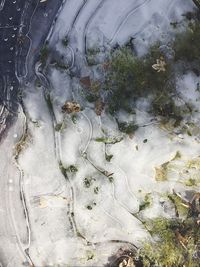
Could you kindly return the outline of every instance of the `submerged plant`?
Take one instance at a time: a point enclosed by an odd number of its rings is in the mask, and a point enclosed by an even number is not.
[[[96,180],[92,177],[85,177],[83,182],[85,187],[88,188],[92,185],[93,181],[94,181]]]
[[[138,125],[137,125],[133,122],[128,122],[130,123],[124,122],[118,122],[118,127],[120,131],[125,133],[128,134],[132,134],[139,128]]]
[[[69,42],[68,38],[66,37],[65,36],[62,40],[62,45],[66,47],[68,46]]]
[[[200,40],[200,23],[197,18],[191,20],[187,28],[184,32],[178,33],[174,39],[167,46],[171,52],[170,56],[162,47],[159,43],[157,43],[150,47],[146,55],[139,57],[134,53],[132,48],[128,46],[118,47],[112,51],[109,61],[106,64],[104,81],[102,83],[101,87],[106,93],[106,102],[108,112],[116,118],[119,111],[124,111],[127,113],[133,113],[138,98],[142,97],[147,98],[151,101],[149,111],[152,115],[161,117],[162,121],[165,123],[172,119],[174,120],[174,127],[178,127],[183,118],[183,114],[186,112],[184,108],[187,104],[179,106],[176,103],[174,97],[177,96],[176,87],[176,77],[180,71],[186,68],[192,70],[199,74],[200,70],[199,66],[200,50],[199,46]],[[120,126],[119,129],[130,134],[130,131],[135,131],[128,127],[124,128],[125,124]]]
[[[49,55],[49,50],[47,42],[42,48],[40,51],[40,59],[43,65],[44,64],[45,64]]]
[[[76,173],[78,170],[78,168],[76,166],[72,165],[70,165],[70,166],[66,168],[66,172]]]
[[[147,193],[144,198],[142,202],[140,203],[139,208],[139,212],[140,212],[151,206],[152,202],[152,198],[150,193]]]
[[[97,142],[99,142],[107,144],[115,144],[121,142],[123,139],[123,137],[99,137],[94,140]]]
[[[197,61],[199,61],[200,55],[200,49],[199,45],[200,39],[200,24],[198,20],[194,21],[189,26],[184,32],[177,34],[177,35],[173,44],[172,45],[174,49],[175,53],[175,60],[182,60],[190,62]]]
[[[174,126],[178,126],[182,118],[180,108],[176,106],[173,97],[176,91],[176,83],[174,67],[171,60],[168,60],[160,48],[159,44],[156,44],[151,47],[146,55],[140,58],[136,56],[130,48],[124,47],[119,48],[112,53],[111,56],[108,67],[105,73],[105,80],[102,86],[104,91],[108,91],[106,100],[107,108],[110,114],[117,118],[117,112],[124,111],[130,114],[134,114],[134,110],[136,105],[136,101],[141,97],[149,97],[151,103],[148,111],[154,115],[162,117],[166,120],[174,119],[175,123]],[[123,122],[118,123],[119,130],[129,135],[133,134],[137,130],[138,126],[132,121],[131,123]]]

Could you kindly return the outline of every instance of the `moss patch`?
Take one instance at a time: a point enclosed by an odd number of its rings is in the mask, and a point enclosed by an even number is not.
[[[200,49],[199,45],[200,41],[200,25],[199,21],[195,21],[191,23],[190,23],[188,28],[187,28],[185,32],[177,34],[177,35],[173,44],[173,46],[175,53],[175,60],[182,60],[186,61],[191,62],[198,60],[199,62],[200,54]]]
[[[152,66],[156,65],[158,60],[165,62],[164,55],[160,52],[159,45],[157,44],[150,48],[149,52],[145,57],[139,58],[135,55],[133,53],[129,48],[123,47],[119,49],[112,53],[110,62],[110,66],[106,76],[104,88],[112,91],[112,95],[108,101],[108,111],[112,114],[120,110],[124,110],[130,113],[133,109],[135,101],[140,97],[145,97],[151,94],[158,96],[162,94],[162,98],[167,95],[169,98],[171,93],[175,91],[175,82],[172,64],[168,62],[165,67],[163,71],[156,71]]]
[[[140,253],[143,259],[143,266],[151,266],[168,267],[166,266],[175,267],[195,267],[199,266],[199,262],[200,258],[199,253],[199,243],[200,229],[194,220],[189,218],[183,222],[183,221],[176,219],[172,219],[159,218],[149,221],[152,229],[152,235],[157,241],[153,242],[145,243],[143,248]]]

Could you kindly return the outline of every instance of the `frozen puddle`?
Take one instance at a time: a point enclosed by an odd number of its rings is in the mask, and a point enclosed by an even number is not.
[[[140,56],[144,54],[149,45],[158,40],[170,40],[176,33],[170,22],[182,22],[184,18],[183,14],[195,10],[192,1],[173,0],[87,0],[67,0],[48,39],[48,46],[51,52],[47,62],[48,67],[43,68],[37,62],[35,80],[25,87],[24,106],[26,121],[18,120],[23,126],[17,128],[17,136],[25,135],[18,149],[16,176],[21,169],[23,176],[23,188],[28,214],[26,220],[27,232],[20,229],[19,238],[35,266],[106,266],[109,257],[121,248],[130,250],[140,246],[143,240],[151,237],[144,225],[144,220],[163,216],[170,218],[175,217],[175,212],[168,202],[166,194],[175,191],[186,197],[185,191],[198,191],[199,179],[196,184],[190,184],[192,174],[199,177],[198,171],[200,150],[199,142],[200,130],[199,124],[200,114],[199,106],[200,94],[196,89],[200,80],[192,71],[178,78],[177,85],[183,99],[195,107],[195,111],[187,119],[190,123],[185,131],[177,130],[168,125],[164,127],[144,110],[149,100],[140,99],[137,103],[134,115],[120,114],[121,118],[129,120],[133,117],[139,127],[133,135],[127,135],[119,131],[116,120],[105,111],[97,115],[94,104],[84,100],[85,89],[80,79],[100,79],[98,67],[105,59],[109,50],[118,43],[121,45],[127,42],[131,37],[135,39],[135,47]],[[66,101],[74,101],[80,104],[80,112],[68,114],[62,110]],[[88,64],[87,56],[94,56],[97,64]],[[150,205],[144,206],[146,200]],[[10,187],[13,180],[9,180]],[[24,133],[20,132],[23,127]]]

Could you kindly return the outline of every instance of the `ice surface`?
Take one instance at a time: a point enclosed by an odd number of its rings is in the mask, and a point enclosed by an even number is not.
[[[24,189],[29,215],[31,234],[28,246],[30,256],[36,266],[91,266],[102,266],[106,263],[109,256],[116,252],[119,247],[130,247],[134,244],[139,246],[144,238],[149,238],[149,234],[142,223],[135,215],[139,212],[140,206],[146,195],[150,194],[152,198],[152,205],[141,213],[142,218],[150,218],[158,216],[174,217],[174,211],[165,204],[166,209],[162,204],[166,192],[170,192],[174,189],[179,192],[188,189],[184,183],[188,179],[187,175],[183,177],[181,171],[191,158],[197,158],[200,153],[199,141],[200,129],[194,126],[199,123],[199,112],[194,112],[188,116],[189,121],[193,123],[192,136],[181,130],[177,131],[163,128],[159,122],[152,121],[152,116],[146,113],[145,109],[149,104],[149,99],[139,99],[134,117],[136,123],[140,126],[133,136],[128,136],[119,132],[116,122],[111,116],[103,112],[100,117],[95,114],[93,104],[84,103],[81,95],[82,89],[78,78],[72,78],[65,70],[57,69],[52,65],[48,68],[47,79],[50,87],[37,86],[35,80],[24,88],[24,100],[29,137],[19,156],[18,162],[20,167],[23,171]],[[86,49],[98,46],[109,48],[117,43],[124,44],[131,36],[135,38],[136,47],[139,54],[143,54],[148,46],[158,39],[168,40],[175,34],[169,22],[182,21],[184,13],[194,9],[193,1],[169,0],[118,0],[104,0],[92,1],[70,0],[65,2],[62,10],[58,17],[49,40],[49,47],[53,50],[70,59],[71,66],[82,75],[95,74],[94,68],[87,66],[84,53]],[[187,73],[177,80],[177,87],[183,99],[188,101],[199,111],[199,93],[198,89],[199,78],[193,73]],[[4,169],[8,161],[11,168],[12,148],[16,142],[14,135],[21,136],[20,127],[24,116],[20,113],[16,126],[12,129],[1,147],[2,151],[9,144],[6,158],[0,155],[1,169],[1,176],[5,175]],[[62,107],[65,101],[78,101],[84,108],[73,118],[72,114],[66,114],[62,112]],[[156,168],[169,161],[171,162],[167,180],[163,182],[156,181]],[[121,141],[115,144],[105,144],[95,139],[100,137],[119,138],[123,137]],[[10,169],[12,174],[10,178],[18,180],[18,171]],[[23,224],[18,227],[20,234],[20,240],[24,240]],[[91,184],[88,188],[84,184],[85,177],[91,179]],[[69,43],[67,48],[62,45],[62,41],[66,36]],[[109,163],[105,157],[105,153],[113,156]],[[69,166],[77,167],[76,172],[70,172]],[[17,221],[24,221],[16,217],[23,216],[19,213],[14,215]],[[173,160],[178,151],[181,156],[177,159]],[[120,114],[121,118],[126,118],[126,114]],[[56,129],[59,124],[60,128]]]

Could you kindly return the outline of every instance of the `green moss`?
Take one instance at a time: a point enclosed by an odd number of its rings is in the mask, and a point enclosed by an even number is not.
[[[200,9],[200,0],[193,0],[194,4]]]
[[[50,94],[48,94],[45,96],[45,100],[48,108],[51,113],[53,111],[53,107],[52,100]]]
[[[67,178],[66,169],[63,165],[63,164],[60,160],[59,165],[59,167],[62,174],[65,178]]]
[[[96,138],[95,141],[97,142],[101,142],[107,144],[115,144],[121,142],[123,139],[123,137],[114,137],[110,138],[106,137],[98,137],[100,138]]]
[[[87,189],[88,188],[92,185],[93,181],[94,181],[96,180],[92,177],[85,177],[84,180],[84,185]]]
[[[152,202],[152,198],[150,193],[149,193],[145,195],[144,200],[140,203],[139,208],[139,212],[140,212],[151,206]]]
[[[110,154],[110,155],[106,153],[105,154],[106,161],[110,162],[113,157],[114,156]]]
[[[66,172],[69,172],[74,173],[78,171],[77,167],[73,165],[70,165],[70,166],[66,168]]]
[[[168,194],[168,198],[171,200],[175,207],[176,214],[178,217],[185,218],[187,217],[189,209],[188,205],[185,205],[187,204],[183,202],[182,198],[177,195],[178,194],[172,193],[174,194]]]
[[[62,129],[63,123],[57,123],[55,127],[55,131],[60,131]]]
[[[110,176],[109,175],[108,179],[110,183],[113,183],[114,181],[114,177]]]
[[[178,150],[174,156],[171,161],[178,160],[176,159],[181,159],[182,156],[180,152]]]
[[[69,66],[61,62],[57,61],[56,61],[54,65],[55,68],[63,70],[67,70],[69,67]]]
[[[173,47],[175,51],[175,60],[184,60],[190,62],[198,60],[199,62],[200,54],[200,49],[199,45],[200,41],[200,24],[198,20],[197,20],[192,23],[191,23],[185,32],[177,34],[176,38],[173,44]]]
[[[88,48],[87,50],[87,54],[91,56],[91,55],[95,55],[99,53],[100,52],[100,48],[96,47],[91,47],[93,48]]]
[[[40,59],[43,65],[44,64],[45,64],[49,55],[49,49],[47,44],[46,43],[40,51]]]
[[[97,194],[99,193],[99,187],[94,187],[94,193]]]
[[[65,36],[62,40],[62,45],[66,47],[68,46],[69,42],[68,38],[66,37]]]
[[[179,151],[177,151],[173,157],[173,158],[168,161],[165,162],[159,166],[155,167],[155,180],[160,182],[167,181],[168,179],[168,172],[170,168],[170,166],[173,162],[173,161],[177,160],[181,158],[181,155]]]
[[[177,127],[183,118],[182,116],[182,112],[181,108],[175,105],[174,101],[171,96],[168,92],[163,92],[163,91],[157,95],[159,96],[157,98],[156,96],[152,103],[151,110],[152,113],[158,116],[159,116],[163,117],[163,119],[167,121],[170,119],[174,119],[176,124],[175,127],[177,124]]]
[[[90,210],[92,210],[92,206],[91,205],[87,205],[87,209]]]
[[[187,168],[192,169],[200,169],[200,157],[196,157],[198,158],[195,158],[191,160],[188,161],[186,165]]]
[[[89,55],[88,54],[87,59],[88,66],[92,66],[97,65],[97,63],[93,55]]]
[[[185,181],[185,185],[188,186],[197,186],[198,182],[197,179],[191,178],[189,178],[189,179]]]
[[[183,221],[176,219],[157,218],[148,222],[148,223],[151,228],[152,237],[155,238],[155,242],[146,242],[140,252],[140,256],[142,257],[144,266],[149,266],[168,267],[166,266],[175,267],[197,267],[199,263],[198,252],[199,254],[199,237],[200,232],[198,227],[194,220],[189,219],[183,222]]]
[[[86,255],[87,261],[92,260],[95,256],[94,252],[92,251],[88,251],[90,250],[86,251]]]
[[[159,166],[160,167],[155,167],[155,180],[159,182],[167,181],[168,177],[167,178],[168,170],[168,166],[170,162],[168,161],[164,163]]]
[[[98,100],[99,96],[95,94],[90,93],[85,96],[87,97],[85,97],[88,102],[94,102]]]
[[[77,115],[76,114],[72,114],[71,117],[73,123],[76,124],[77,122]]]
[[[133,122],[128,123],[126,122],[118,122],[118,127],[121,132],[128,134],[133,134],[138,128],[138,126]]]
[[[37,87],[41,87],[42,85],[40,80],[38,79],[36,79],[35,82],[35,86]]]
[[[151,67],[159,60],[165,61],[165,56],[161,53],[159,47],[159,43],[150,48],[148,54],[141,58],[136,57],[133,53],[131,49],[123,47],[116,50],[111,56],[110,64],[110,68],[106,75],[105,84],[105,88],[113,92],[108,100],[108,111],[113,115],[120,110],[124,110],[130,114],[134,109],[134,104],[138,97],[148,97],[148,95],[153,95],[154,99],[160,97],[164,90],[164,92],[170,100],[173,92],[175,92],[176,87],[175,84],[175,78],[173,69],[173,65],[169,62],[166,63],[164,71],[159,72]],[[160,109],[155,107],[153,109],[155,113]],[[157,107],[159,103],[157,100]]]
[[[170,22],[170,24],[173,28],[177,28],[178,24],[178,22],[176,21],[174,22]]]

